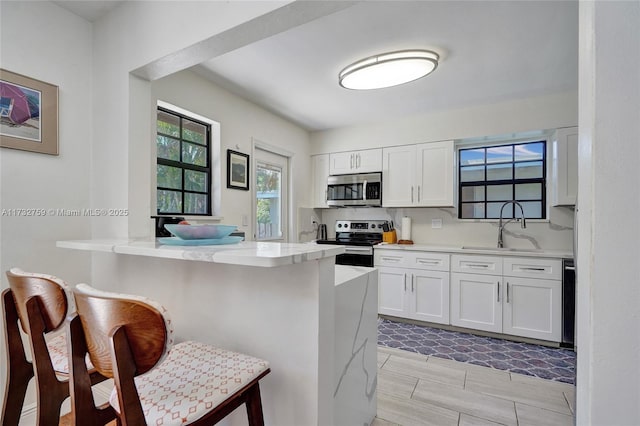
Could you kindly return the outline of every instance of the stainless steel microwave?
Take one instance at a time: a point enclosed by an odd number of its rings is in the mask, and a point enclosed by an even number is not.
[[[382,173],[367,173],[365,174],[354,174],[329,176],[327,188],[327,205],[337,207],[360,206],[380,207],[382,204]]]

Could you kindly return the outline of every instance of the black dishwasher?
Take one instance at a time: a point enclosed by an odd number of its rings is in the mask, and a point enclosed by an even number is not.
[[[576,274],[574,260],[572,259],[563,259],[562,301],[562,339],[561,346],[563,347],[574,348],[575,336],[575,293],[576,295],[575,282]]]

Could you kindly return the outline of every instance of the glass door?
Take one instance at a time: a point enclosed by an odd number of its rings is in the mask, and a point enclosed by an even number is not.
[[[255,240],[260,241],[286,241],[288,225],[287,216],[287,197],[288,193],[287,189],[288,181],[287,173],[288,165],[288,158],[275,153],[256,148],[255,177]]]

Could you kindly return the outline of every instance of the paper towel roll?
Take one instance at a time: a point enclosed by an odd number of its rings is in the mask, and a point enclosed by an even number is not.
[[[411,218],[409,217],[403,217],[402,220],[401,235],[401,239],[404,240],[411,240]]]

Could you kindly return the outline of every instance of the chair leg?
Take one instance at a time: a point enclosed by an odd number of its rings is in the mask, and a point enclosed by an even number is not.
[[[255,381],[257,382],[247,390],[246,395],[246,406],[249,426],[264,426],[263,412],[262,409],[260,391],[259,386],[259,382]]]
[[[33,376],[33,369],[31,363],[27,361],[18,325],[18,317],[15,304],[11,290],[8,289],[2,292],[2,308],[4,320],[5,336],[5,346],[7,353],[7,380],[3,402],[3,407],[1,420],[2,426],[17,426],[19,422],[29,381]]]

